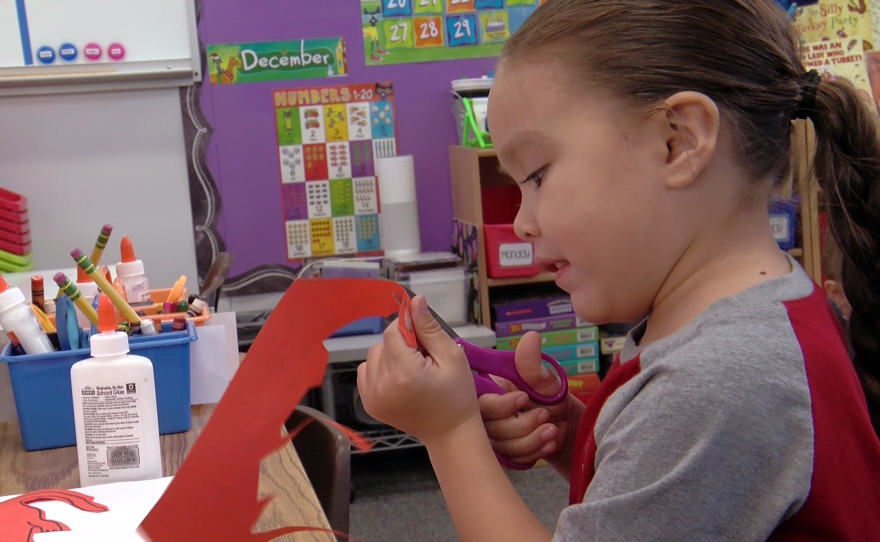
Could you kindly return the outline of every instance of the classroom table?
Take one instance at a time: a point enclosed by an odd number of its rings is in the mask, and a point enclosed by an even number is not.
[[[285,526],[302,525],[329,528],[329,524],[292,445],[274,454],[262,462],[259,492],[261,496],[269,494],[276,496],[259,518],[254,531],[264,531]],[[80,487],[76,451],[75,447],[29,452],[23,449],[17,422],[0,423],[0,495],[14,495],[42,489],[71,489]],[[173,476],[180,466],[213,411],[213,405],[192,406],[192,425],[189,432],[162,436],[161,441],[164,476]],[[276,538],[280,541],[336,542],[332,534],[306,532]]]

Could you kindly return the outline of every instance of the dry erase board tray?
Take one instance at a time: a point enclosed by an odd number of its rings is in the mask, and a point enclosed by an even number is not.
[[[36,66],[14,69],[0,69],[0,96],[5,96],[122,90],[137,88],[156,88],[189,86],[201,80],[199,68],[194,68],[192,59],[173,59],[159,62],[153,61],[87,65],[51,66]]]
[[[11,345],[7,344],[0,353],[0,361],[8,365],[23,446],[29,451],[76,445],[70,373],[73,364],[90,357],[90,350],[86,348],[76,350],[60,351],[39,355],[12,356]],[[131,337],[129,353],[149,358],[153,364],[157,401],[160,434],[186,432],[190,427],[190,343],[197,340],[195,326],[188,322],[186,331],[172,332],[169,324],[163,325],[163,333],[154,336]],[[56,346],[58,338],[52,337]]]

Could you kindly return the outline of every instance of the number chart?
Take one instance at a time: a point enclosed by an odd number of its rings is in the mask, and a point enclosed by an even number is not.
[[[345,85],[277,90],[273,93],[282,197],[288,260],[295,263],[304,259],[340,255],[375,255],[381,253],[381,213],[374,159],[397,155],[393,85],[385,83]]]
[[[499,53],[503,44],[538,6],[548,0],[360,0],[366,65],[376,65],[434,61],[495,56]]]

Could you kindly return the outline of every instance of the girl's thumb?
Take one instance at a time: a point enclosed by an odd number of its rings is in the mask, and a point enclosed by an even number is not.
[[[555,372],[545,366],[541,357],[541,336],[535,332],[528,332],[522,338],[516,348],[515,355],[515,363],[518,373],[523,380],[527,384],[536,392],[542,395],[551,396],[560,390],[561,384]]]

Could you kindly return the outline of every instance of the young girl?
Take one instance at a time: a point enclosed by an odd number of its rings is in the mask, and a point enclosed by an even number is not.
[[[514,226],[519,236],[534,243],[537,259],[569,294],[578,316],[593,322],[620,322],[650,315],[628,335],[626,347],[586,408],[572,397],[553,407],[537,406],[507,382],[505,394],[476,397],[466,357],[427,314],[424,298],[413,300],[411,321],[424,353],[408,347],[394,322],[358,372],[358,386],[369,414],[420,439],[426,445],[460,539],[470,541],[567,540],[880,540],[880,362],[880,148],[872,118],[852,86],[804,71],[789,20],[772,0],[548,0],[524,24],[504,47],[489,103],[489,124],[501,164],[521,185],[522,205]],[[849,324],[855,369],[822,290],[775,243],[768,224],[768,196],[790,174],[792,119],[811,119],[816,131],[815,173],[831,210],[831,228],[844,254],[842,281],[853,309]],[[552,535],[526,508],[494,458],[493,450],[519,463],[544,458],[570,481],[570,502]],[[556,378],[540,365],[538,336],[529,334],[518,347],[516,365],[525,382],[548,396],[560,388]]]

